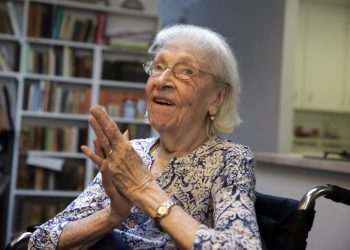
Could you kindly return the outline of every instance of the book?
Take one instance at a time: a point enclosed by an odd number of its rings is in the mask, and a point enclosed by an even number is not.
[[[150,43],[148,40],[126,38],[113,37],[109,39],[109,46],[110,46],[114,48],[122,48],[127,49],[141,51],[146,53],[149,47]]]
[[[80,102],[79,113],[82,114],[88,114],[91,104],[91,89],[92,88],[88,87],[84,89],[86,90],[80,92]]]
[[[26,72],[29,73],[33,73],[34,71],[33,60],[34,62],[33,56],[34,58],[34,52],[32,48],[32,46],[30,46],[29,44],[25,46],[25,51],[26,57],[25,55],[26,60],[25,64]]]
[[[65,11],[63,14],[63,18],[61,23],[59,33],[57,38],[63,40],[66,38],[69,27],[70,20],[71,18],[71,14]]]
[[[63,65],[63,70],[62,75],[66,77],[68,77],[72,76],[72,72],[74,72],[74,66],[72,60],[73,56],[73,52],[71,48],[66,46],[64,46],[63,51],[63,62],[62,67]]]
[[[74,24],[72,38],[70,38],[74,41],[80,41],[81,31],[82,33],[82,28],[84,24],[84,22],[78,19]]]
[[[12,71],[12,66],[10,64],[3,55],[4,54],[0,53],[0,70],[5,71]]]
[[[56,69],[56,58],[55,51],[53,47],[50,47],[48,50],[48,72],[46,72],[50,75],[55,75]]]
[[[63,18],[64,16],[64,10],[62,9],[58,9],[55,15],[54,22],[54,24],[52,32],[52,38],[54,39],[58,39],[59,37],[60,32]]]
[[[17,59],[15,54],[16,52],[16,48],[4,46],[0,45],[0,53],[11,69],[12,70],[14,70],[16,67],[16,59]]]
[[[85,22],[86,30],[85,28],[85,33],[83,37],[82,41],[87,42],[89,41],[89,37],[92,35],[89,33],[93,32],[93,26],[94,24],[92,19],[87,19]]]
[[[46,5],[41,5],[41,21],[40,19],[41,24],[40,28],[40,32],[39,36],[42,37],[47,38],[51,38],[53,27],[54,29],[54,19],[52,18],[53,14],[53,10],[52,6]]]
[[[0,131],[4,131],[9,130],[10,126],[9,127],[9,122],[8,117],[6,111],[6,103],[5,98],[6,98],[2,90],[0,88]]]
[[[57,113],[61,112],[62,93],[62,87],[59,85],[55,85],[54,98],[53,112]]]
[[[14,3],[10,1],[7,1],[6,3],[7,11],[9,16],[12,29],[15,36],[20,36],[20,30],[17,18],[17,15],[15,10]]]
[[[23,17],[24,9],[24,5],[20,3],[21,4],[14,4],[14,7],[16,15],[17,22],[20,34],[22,34],[23,30]]]
[[[44,188],[44,169],[40,168],[36,168],[35,172],[34,187],[35,190],[43,190]]]
[[[0,5],[0,33],[9,34],[13,34],[13,32],[10,17],[8,16],[7,9],[4,8],[4,6]]]
[[[104,44],[105,42],[106,35],[107,17],[107,13],[103,12],[101,12],[98,14],[97,21],[96,39],[96,43],[99,44]]]

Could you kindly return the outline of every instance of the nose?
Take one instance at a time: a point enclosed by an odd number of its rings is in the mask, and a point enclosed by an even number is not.
[[[170,88],[174,87],[174,79],[175,77],[173,73],[173,69],[172,67],[168,67],[164,72],[155,78],[156,85],[155,83],[156,88],[160,89],[165,88]]]

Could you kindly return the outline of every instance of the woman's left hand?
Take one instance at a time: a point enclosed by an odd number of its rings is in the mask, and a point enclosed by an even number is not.
[[[84,154],[90,158],[98,167],[100,171],[102,178],[102,184],[104,189],[106,193],[110,199],[109,210],[108,208],[109,213],[108,214],[110,217],[109,221],[116,225],[117,225],[124,221],[129,214],[132,206],[132,203],[122,195],[118,191],[113,183],[113,178],[110,172],[105,159],[105,155],[97,139],[94,139],[93,144],[94,144],[95,152],[94,152],[84,145],[81,148]],[[128,134],[127,132],[123,134],[125,138],[128,139]]]
[[[90,123],[102,148],[105,152],[108,170],[113,176],[113,182],[114,184],[120,192],[133,202],[141,196],[143,190],[151,183],[153,182],[150,172],[146,168],[142,160],[129,142],[122,134],[113,120],[105,111],[102,107],[98,105],[90,109],[91,118]]]

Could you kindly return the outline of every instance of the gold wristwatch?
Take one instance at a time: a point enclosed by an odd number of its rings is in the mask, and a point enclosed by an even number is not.
[[[168,200],[159,205],[156,210],[156,215],[154,219],[156,227],[160,230],[161,230],[160,225],[160,219],[164,218],[166,216],[170,213],[170,210],[172,206],[176,205],[177,204],[173,201],[171,200]]]

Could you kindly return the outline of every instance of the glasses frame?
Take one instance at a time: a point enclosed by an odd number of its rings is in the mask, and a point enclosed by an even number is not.
[[[166,67],[164,70],[160,71],[155,71],[160,73],[153,74],[153,72],[154,72],[152,68],[153,60],[150,60],[143,63],[143,67],[146,74],[152,77],[156,77],[159,76],[164,73],[167,69],[171,69],[171,71],[175,77],[176,78],[180,80],[188,80],[193,78],[194,77],[200,72],[207,74],[212,75],[216,81],[217,82],[222,82],[219,77],[214,74],[204,71],[188,63],[180,62],[171,67]],[[177,73],[173,70],[175,69],[177,65],[187,65],[191,67],[195,72],[192,76],[184,78],[178,77],[179,73]]]

